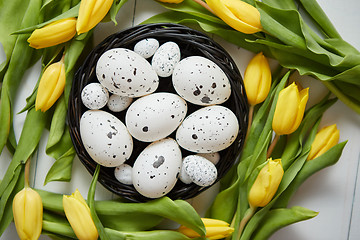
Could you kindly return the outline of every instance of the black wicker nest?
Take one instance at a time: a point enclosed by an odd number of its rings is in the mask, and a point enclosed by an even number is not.
[[[235,63],[226,51],[218,44],[211,39],[206,35],[200,32],[184,26],[176,24],[165,23],[163,24],[153,24],[141,25],[127,29],[109,36],[92,50],[76,73],[69,99],[68,120],[72,140],[79,159],[92,175],[97,165],[91,158],[84,148],[80,135],[79,125],[81,116],[88,109],[82,104],[81,97],[81,92],[84,87],[91,82],[97,82],[95,71],[96,64],[100,56],[107,50],[120,47],[124,48],[133,49],[134,45],[139,41],[146,38],[156,38],[160,44],[169,41],[177,42],[181,50],[182,58],[195,55],[206,57],[217,64],[223,70],[230,80],[232,90],[231,97],[222,105],[227,107],[233,111],[238,118],[240,129],[236,141],[228,148],[220,152],[221,160],[217,163],[218,177],[217,181],[223,177],[235,162],[240,153],[243,146],[247,128],[248,114],[248,106],[242,78]],[[126,185],[118,182],[114,176],[114,168],[101,167],[99,178],[99,182],[106,188],[112,192],[129,200],[136,202],[142,202],[151,200],[139,194],[132,185]],[[172,199],[186,199],[194,197],[209,187],[196,186],[194,183],[187,185],[178,180],[175,186],[166,196]],[[126,163],[132,165],[138,155],[149,143],[144,143],[134,139],[134,148],[131,157]],[[170,81],[165,81],[160,77],[160,85],[156,92],[175,92]],[[188,103],[188,115],[201,107]],[[112,113],[124,123],[125,111],[118,113]],[[182,149],[183,156],[194,154]],[[109,111],[106,106],[102,110]],[[175,138],[174,133],[169,137]]]

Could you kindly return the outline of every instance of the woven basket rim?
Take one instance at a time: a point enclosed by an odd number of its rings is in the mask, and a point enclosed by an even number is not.
[[[223,70],[230,80],[232,92],[229,100],[223,104],[232,110],[237,117],[240,126],[237,138],[233,144],[228,148],[220,152],[221,156],[220,162],[216,165],[218,173],[217,182],[228,172],[240,155],[244,142],[247,129],[248,113],[248,107],[246,95],[242,78],[235,62],[222,46],[221,46],[205,34],[201,32],[179,24],[167,23],[159,23],[155,24],[146,24],[128,28],[117,33],[112,34],[106,38],[91,51],[76,72],[69,97],[69,101],[67,121],[69,126],[71,138],[76,152],[81,162],[92,175],[97,165],[91,158],[84,148],[80,135],[79,126],[80,118],[83,112],[87,110],[82,104],[80,94],[84,86],[94,80],[96,62],[102,53],[112,48],[119,47],[129,48],[140,40],[151,37],[156,39],[160,42],[173,41],[180,45],[181,53],[186,52],[184,56],[193,54],[205,57],[213,61]],[[152,199],[143,196],[137,192],[133,186],[123,184],[116,180],[112,171],[105,167],[101,167],[101,169],[98,180],[103,186],[112,192],[124,198],[134,202],[144,202]],[[194,197],[210,187],[200,187],[193,183],[188,185],[184,184],[179,179],[176,185],[166,196],[172,199],[188,199]]]

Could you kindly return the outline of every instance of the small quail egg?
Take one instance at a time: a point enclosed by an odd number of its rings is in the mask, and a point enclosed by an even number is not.
[[[129,165],[124,163],[116,167],[114,171],[115,178],[120,182],[127,185],[132,185],[132,167]]]
[[[212,185],[216,180],[217,178],[217,169],[214,164],[203,157],[196,155],[190,155],[186,157],[185,156],[182,167],[191,180],[196,184],[204,187]]]
[[[192,183],[192,179],[190,177],[186,172],[184,167],[183,166],[184,166],[184,162],[186,162],[189,160],[187,158],[186,161],[184,157],[181,170],[180,171],[179,177],[180,181],[181,181],[186,184],[188,184]],[[185,163],[186,166],[187,163]]]
[[[152,64],[151,64],[153,68],[160,77],[170,77],[173,72],[176,65],[180,60],[181,55],[179,46],[174,42],[166,42],[159,47],[155,53],[152,59]]]
[[[109,99],[109,94],[106,88],[104,87],[99,83],[90,83],[84,87],[81,93],[81,98],[83,103],[87,108],[92,109],[99,109],[105,106],[107,103]]]
[[[159,41],[153,38],[146,38],[136,43],[134,47],[134,52],[138,53],[140,55],[145,58],[149,58],[154,55],[159,46]]]
[[[121,96],[113,94],[113,95],[110,96],[108,101],[107,106],[112,112],[120,112],[126,109],[132,102],[133,100],[134,99],[126,96]]]

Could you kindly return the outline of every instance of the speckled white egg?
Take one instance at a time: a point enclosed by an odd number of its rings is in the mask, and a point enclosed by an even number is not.
[[[149,58],[154,55],[154,54],[159,47],[159,41],[153,38],[146,38],[136,43],[134,47],[134,52],[138,53],[140,55],[145,58]]]
[[[89,110],[82,114],[80,121],[80,133],[83,144],[86,150],[94,161],[103,166],[108,167],[115,167],[120,165],[126,161],[131,155],[133,148],[133,143],[132,138],[125,126],[120,120],[110,113],[100,110]]]
[[[172,76],[172,80],[175,90],[181,97],[190,102],[197,105],[205,106],[224,103],[231,96],[231,86],[228,78],[221,68],[215,63],[208,59],[201,56],[191,56],[181,60],[176,66]]]
[[[182,160],[181,150],[175,140],[170,138],[166,138],[152,143],[149,145],[140,153],[133,166],[133,184],[136,190],[141,194],[149,198],[159,198],[169,193],[176,183],[181,168]]]
[[[215,152],[211,153],[199,153],[196,155],[201,156],[205,158],[210,161],[215,165],[219,162],[221,157],[219,153],[218,152]]]
[[[217,152],[227,148],[234,142],[237,136],[239,129],[238,121],[234,113],[229,109],[223,106],[217,105],[204,107],[194,112],[185,118],[185,119],[179,127],[176,133],[176,140],[181,147],[190,151],[200,153],[208,153]]]
[[[179,176],[179,180],[184,183],[186,184],[190,184],[192,183],[192,179],[190,177],[186,172],[184,166],[183,168],[184,164],[184,162],[185,162],[188,160],[185,161],[185,158],[183,158],[183,161]]]
[[[139,98],[131,104],[126,113],[125,122],[129,132],[135,138],[144,142],[152,142],[166,137],[176,130],[186,116],[187,108],[186,102],[176,94],[163,92],[159,92]]]
[[[217,177],[217,169],[214,164],[203,157],[196,155],[190,155],[186,157],[185,156],[182,167],[184,171],[194,183],[200,186],[206,187],[211,185],[216,181]]]
[[[181,55],[179,46],[174,42],[169,41],[163,44],[158,48],[154,55],[152,59],[152,66],[153,68],[160,77],[170,77],[173,72],[176,65],[180,61]]]
[[[81,99],[84,105],[89,109],[100,109],[104,107],[107,103],[109,99],[109,94],[106,88],[104,87],[99,83],[90,83],[84,87],[81,93]]]
[[[114,171],[115,178],[121,183],[128,185],[132,185],[132,167],[129,165],[124,163],[116,167]]]
[[[126,96],[121,96],[113,94],[113,95],[110,96],[108,101],[107,106],[111,112],[120,112],[128,108],[132,102],[133,100],[134,99]]]
[[[100,83],[107,88],[110,92],[121,96],[134,97],[140,97],[151,93],[155,91],[159,84],[159,80],[157,74],[152,68],[149,62],[138,54],[131,50],[123,48],[115,48],[109,50],[102,54],[97,63],[96,68],[96,75]]]

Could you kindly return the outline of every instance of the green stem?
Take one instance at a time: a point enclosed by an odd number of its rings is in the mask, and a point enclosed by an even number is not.
[[[192,0],[203,7],[213,14],[216,15],[214,11],[204,2],[201,0]]]
[[[98,231],[100,239],[103,240],[111,240],[105,231],[104,227],[99,218],[96,211],[95,206],[95,200],[94,200],[96,185],[97,181],[100,171],[100,165],[97,165],[97,166],[93,175],[93,177],[89,190],[87,199],[91,214],[92,217],[95,225]]]
[[[236,239],[239,240],[241,236],[242,232],[245,227],[247,223],[251,218],[254,214],[256,210],[256,207],[254,207],[250,206],[250,207],[246,212],[244,217],[241,221],[238,228],[238,231]]]
[[[245,143],[249,135],[250,129],[252,125],[254,110],[254,106],[252,105],[250,105],[249,109],[249,113],[248,122],[247,131],[245,139]]]
[[[337,88],[334,83],[327,81],[322,81],[322,83],[344,103],[353,110],[359,114],[360,114],[360,106],[352,101],[352,100]]]
[[[268,149],[267,153],[267,157],[268,159],[271,155],[280,137],[280,135],[276,134],[271,144]]]
[[[30,163],[30,159],[32,158],[28,158],[28,159],[25,164],[24,174],[25,182],[24,184],[27,189],[29,186],[29,177]]]
[[[45,231],[57,234],[58,235],[69,237],[73,239],[77,239],[77,238],[74,232],[69,224],[65,224],[48,221],[44,220],[43,223],[42,227],[43,231]]]

